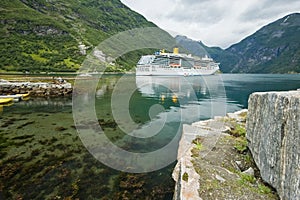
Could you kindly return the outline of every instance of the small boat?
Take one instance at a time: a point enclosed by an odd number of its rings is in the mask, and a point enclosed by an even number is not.
[[[3,111],[3,107],[5,106],[6,107],[11,106],[15,103],[13,103],[13,99],[10,99],[10,101],[6,103],[2,103],[4,104],[0,103],[0,112],[1,114]],[[3,100],[4,99],[0,99],[0,102]]]
[[[15,102],[18,102],[22,100],[22,95],[0,95],[0,100],[5,99],[11,99]]]
[[[5,95],[0,95],[0,99],[12,98],[14,100],[12,101],[18,102],[22,100],[27,100],[29,97],[29,93],[25,93],[27,94],[21,94]]]
[[[16,95],[21,95],[23,100],[26,98],[27,99],[28,98],[30,94],[28,93],[24,93],[26,94],[18,94]]]
[[[11,98],[0,98],[0,104],[6,104],[10,103],[15,99]]]

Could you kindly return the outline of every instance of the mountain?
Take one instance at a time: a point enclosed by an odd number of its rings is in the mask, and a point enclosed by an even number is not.
[[[208,47],[201,42],[197,41],[192,41],[189,39],[182,36],[177,36],[176,39],[182,46],[194,53],[203,52],[203,48],[214,60],[221,63],[220,66],[221,71],[225,73],[300,73],[300,13],[295,13],[286,16],[263,27],[253,34],[247,37],[240,42],[231,46],[224,50],[218,47]]]
[[[238,62],[233,65],[232,72],[259,73],[290,73],[295,72],[300,73],[300,13],[295,13],[286,16],[278,20],[263,27],[252,35],[246,38],[237,44],[233,45],[225,51],[238,55],[239,59]]]
[[[86,48],[88,53],[97,45],[102,41],[116,33],[134,28],[149,27],[156,27],[156,25],[148,21],[142,16],[131,10],[120,2],[120,0],[18,0],[4,0],[1,2],[0,13],[0,71],[28,71],[32,72],[47,71],[76,71],[86,56]],[[134,63],[138,57],[136,53],[130,53],[128,60]],[[120,63],[125,64],[127,63],[119,59]]]
[[[76,71],[91,50],[101,42],[113,35],[120,32],[137,28],[158,26],[148,21],[142,16],[128,8],[118,0],[6,0],[2,0],[0,10],[0,71],[27,71],[31,72],[50,71]],[[262,28],[252,35],[224,50],[218,47],[208,47],[201,42],[191,40],[182,36],[177,36],[176,40],[186,49],[196,55],[201,56],[207,54],[219,62],[222,72],[245,73],[300,73],[300,14],[296,13],[284,17]],[[130,69],[137,61],[140,55],[154,52],[150,49],[143,49],[123,55],[116,60],[116,65],[112,66],[111,70],[118,70],[122,71]],[[172,37],[163,30],[165,37],[169,39]]]

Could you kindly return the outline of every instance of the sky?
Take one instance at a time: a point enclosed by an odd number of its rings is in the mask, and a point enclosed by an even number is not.
[[[167,31],[172,35],[183,35],[195,40],[201,41],[208,46],[217,46],[222,48],[226,48],[233,44],[237,43],[246,37],[252,34],[263,26],[268,24],[291,13],[300,12],[300,0],[120,0],[126,5],[133,10],[143,15],[147,20],[151,21],[161,28]]]

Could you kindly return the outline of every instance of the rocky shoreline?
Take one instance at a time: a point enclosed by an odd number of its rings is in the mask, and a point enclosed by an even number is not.
[[[242,110],[235,113],[229,113],[224,117],[216,117],[213,119],[197,122],[190,125],[184,125],[178,151],[178,162],[173,172],[173,178],[176,182],[176,186],[173,200],[188,199],[199,200],[204,199],[208,200],[219,199],[244,199],[255,200],[259,199],[274,200],[278,200],[278,196],[273,189],[265,185],[253,160],[251,153],[247,147],[247,142],[245,136],[245,125],[247,114],[247,110]]]
[[[73,89],[71,83],[69,83],[62,79],[56,79],[58,80],[53,80],[53,82],[12,82],[4,80],[0,80],[0,94],[4,95],[11,94],[24,94],[29,93],[31,97],[32,96],[42,97],[59,96],[71,96],[72,94]]]
[[[174,200],[185,199],[245,199],[249,200],[264,199],[299,199],[300,192],[299,187],[300,178],[299,163],[300,156],[299,152],[299,141],[300,93],[299,89],[294,91],[274,92],[263,92],[251,94],[248,101],[249,105],[248,110],[244,110],[233,113],[229,113],[224,117],[216,117],[213,119],[197,122],[190,125],[184,125],[178,151],[178,162],[173,172],[173,178],[176,182],[176,186],[174,196]]]

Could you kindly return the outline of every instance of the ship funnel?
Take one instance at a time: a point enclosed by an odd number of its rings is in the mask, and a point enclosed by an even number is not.
[[[177,48],[173,48],[173,53],[175,54],[179,54],[179,48],[175,47]]]

